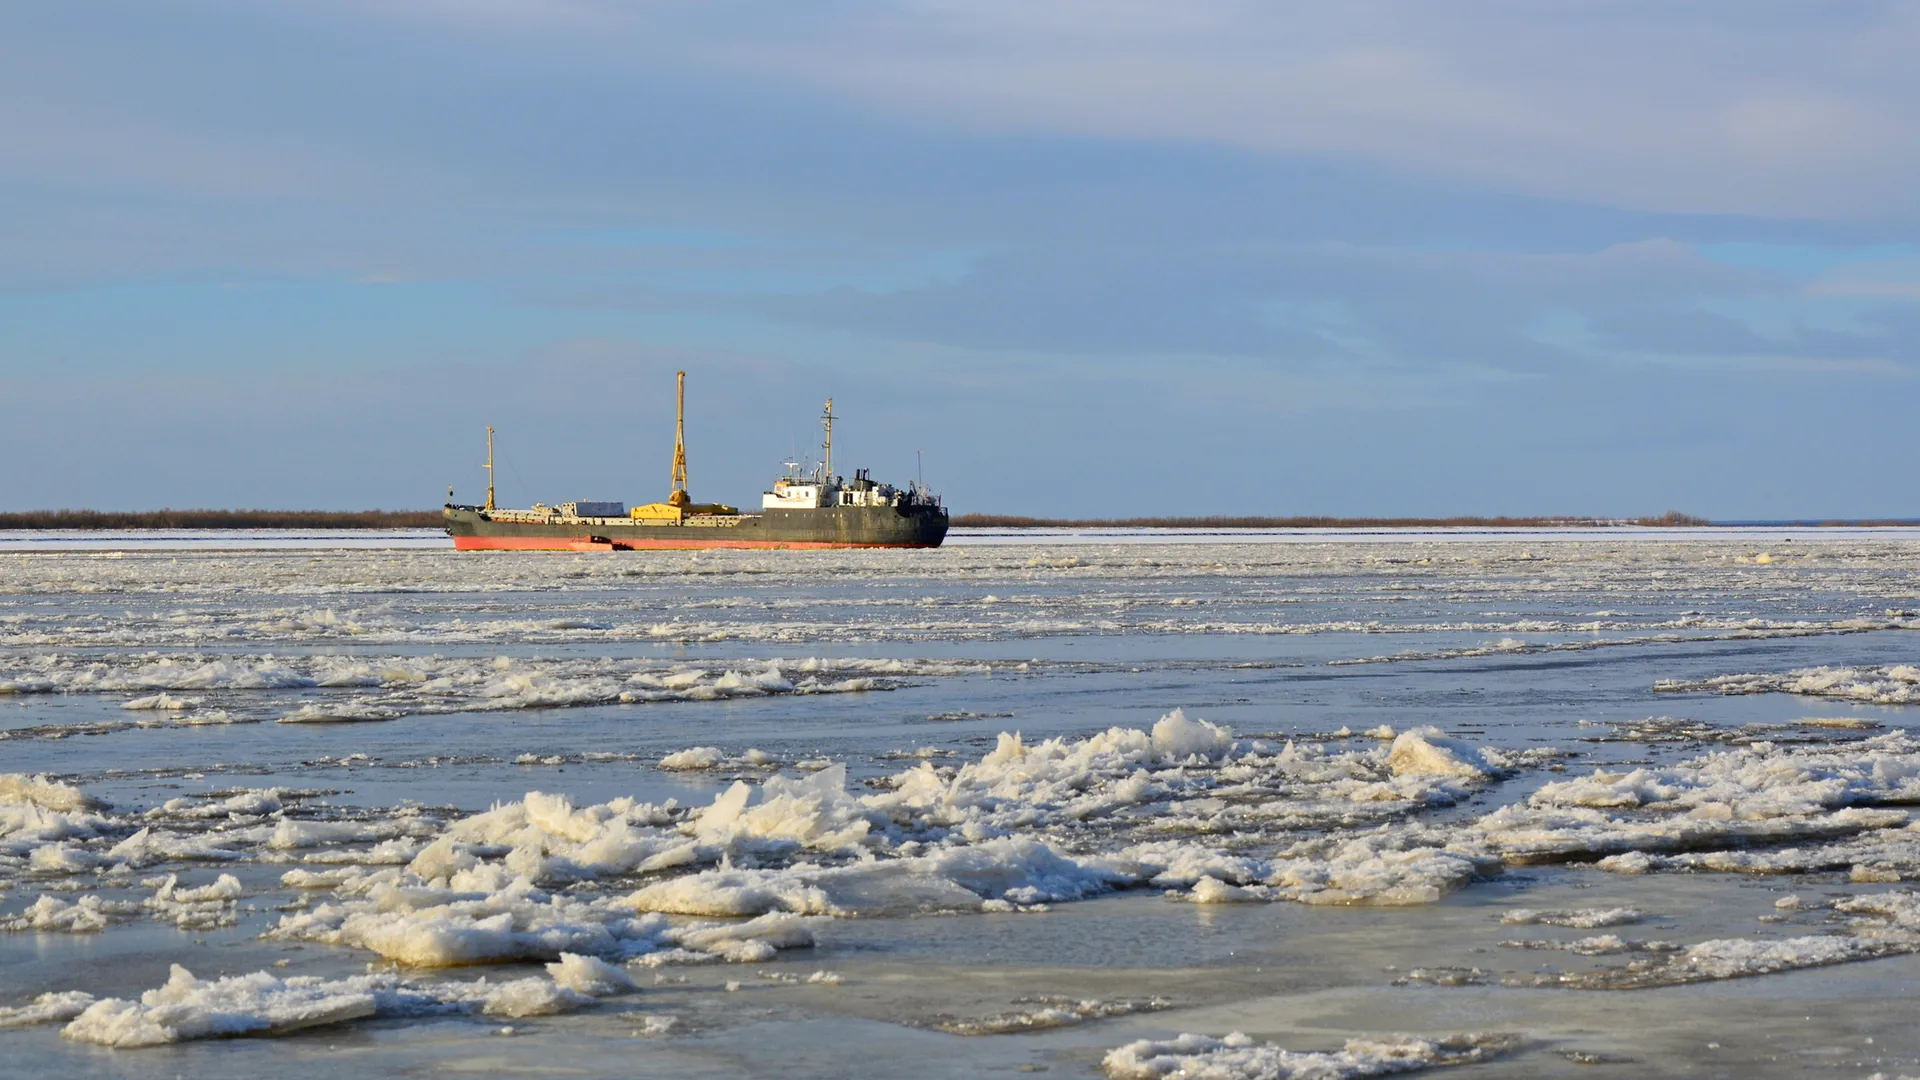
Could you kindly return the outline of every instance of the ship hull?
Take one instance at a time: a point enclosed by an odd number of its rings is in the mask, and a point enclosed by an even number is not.
[[[652,523],[627,519],[549,519],[541,521],[497,520],[482,508],[449,506],[445,509],[446,529],[458,550],[549,550],[604,551],[636,550],[928,548],[940,546],[947,532],[948,516],[937,507],[918,505],[907,507],[832,507],[810,510],[770,510],[762,514],[688,519],[684,522]]]

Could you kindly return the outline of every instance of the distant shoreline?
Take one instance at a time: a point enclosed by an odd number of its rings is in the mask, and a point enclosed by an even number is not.
[[[141,529],[183,530],[284,529],[398,529],[443,527],[441,510],[294,511],[249,509],[233,510],[195,509],[163,509],[151,511],[42,510],[19,512],[0,512],[0,531],[43,530],[118,530]]]
[[[1771,521],[1712,521],[1676,511],[1658,516],[1622,519],[1566,516],[1415,518],[1411,517],[1249,516],[1175,516],[1120,518],[1044,518],[974,513],[954,516],[952,526],[959,528],[1037,529],[1082,528],[1153,528],[1241,530],[1480,528],[1509,529],[1639,527],[1920,527],[1920,519],[1795,519]],[[51,530],[91,531],[125,530],[341,529],[346,530],[439,529],[443,521],[440,510],[367,510],[363,511],[165,509],[148,511],[42,510],[0,513],[0,531]]]
[[[1628,526],[1658,528],[1727,527],[1920,527],[1920,519],[1809,519],[1716,521],[1672,511],[1656,517],[1612,518],[1558,516],[1548,517],[1503,517],[1391,518],[1307,516],[1293,517],[1221,516],[1120,518],[1110,519],[1052,519],[1005,515],[969,514],[956,515],[951,522],[953,527],[981,528],[1156,528],[1282,530],[1420,529],[1425,528],[1552,529],[1609,528]]]
[[[1581,517],[1492,517],[1460,516],[1444,518],[1296,516],[1292,517],[1238,516],[1143,517],[1106,519],[1054,519],[1007,515],[965,514],[953,517],[950,524],[955,527],[1012,528],[1160,528],[1261,529],[1453,528],[1593,528],[1626,525],[1640,525],[1700,527],[1714,524],[1708,520],[1676,513],[1656,518],[1612,519]]]

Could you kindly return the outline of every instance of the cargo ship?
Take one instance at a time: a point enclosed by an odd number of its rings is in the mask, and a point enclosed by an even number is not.
[[[521,509],[500,508],[495,505],[493,429],[488,427],[487,496],[484,506],[454,504],[450,487],[444,508],[445,528],[459,550],[552,550],[599,551],[698,549],[934,548],[941,544],[948,530],[949,515],[940,498],[916,481],[902,488],[878,482],[860,468],[850,480],[834,474],[832,462],[833,400],[828,398],[822,417],[825,433],[822,462],[809,469],[794,461],[763,496],[760,513],[744,513],[729,505],[694,503],[688,491],[684,431],[685,371],[677,373],[677,411],[671,493],[665,501],[632,506],[617,502],[572,501]]]

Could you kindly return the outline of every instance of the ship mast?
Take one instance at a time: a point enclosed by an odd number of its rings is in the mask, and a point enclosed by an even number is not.
[[[684,391],[686,371],[678,371],[677,376],[676,438],[672,470],[673,489],[668,500],[669,505],[684,507],[690,504],[690,496],[687,489],[687,475],[684,445]]]
[[[486,427],[487,435],[488,457],[484,467],[488,472],[488,480],[486,501],[484,509],[492,512],[496,507],[495,499],[494,442],[494,430],[490,425]]]
[[[832,429],[834,417],[833,408],[833,398],[828,398],[825,404],[822,418],[825,432],[825,439],[823,445],[824,458],[823,467],[825,482],[830,483],[833,475],[831,462],[832,458]]]

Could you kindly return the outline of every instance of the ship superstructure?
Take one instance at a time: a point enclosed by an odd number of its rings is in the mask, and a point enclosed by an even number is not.
[[[576,550],[581,551],[729,548],[773,548],[936,547],[944,540],[949,515],[940,499],[916,481],[902,488],[872,480],[866,469],[857,469],[851,481],[832,471],[833,400],[828,398],[821,418],[825,432],[822,461],[810,470],[788,461],[786,473],[763,494],[760,514],[745,514],[728,504],[695,504],[688,490],[684,423],[685,371],[677,373],[677,411],[671,494],[663,501],[630,507],[618,502],[571,501],[552,506],[540,502],[525,510],[497,508],[495,501],[492,428],[488,427],[488,496],[484,506],[445,504],[446,529],[458,549]]]

